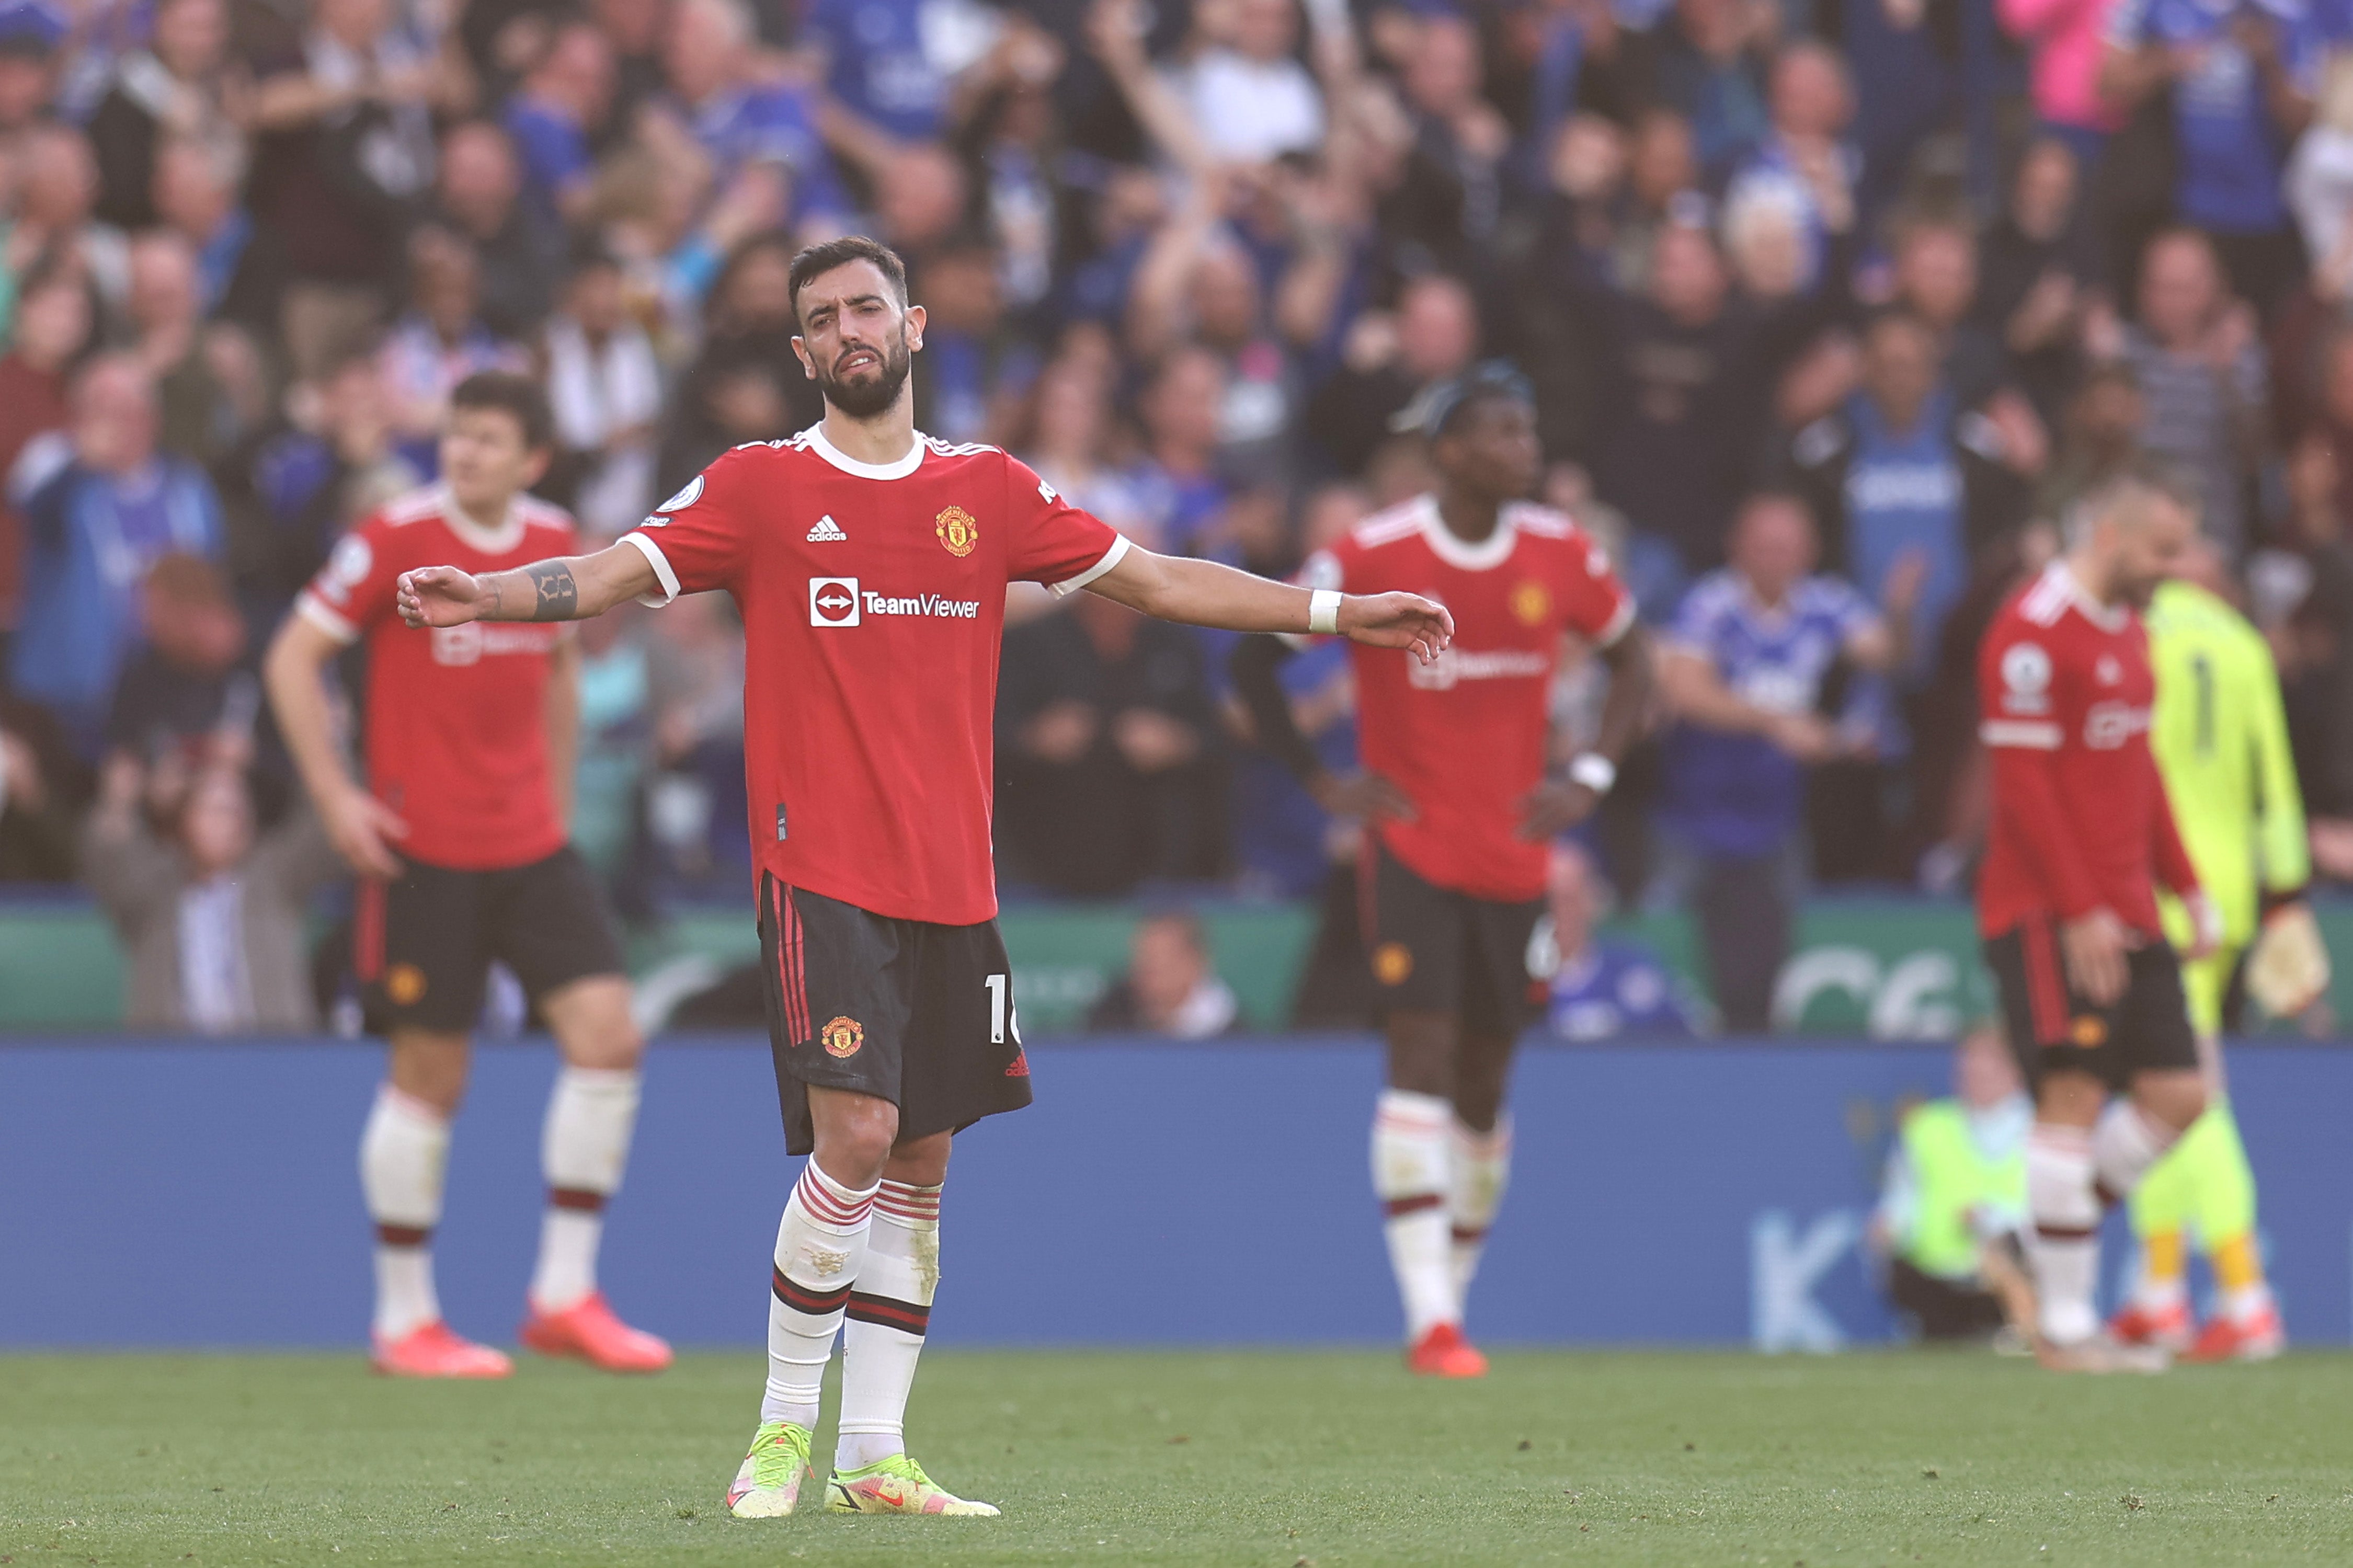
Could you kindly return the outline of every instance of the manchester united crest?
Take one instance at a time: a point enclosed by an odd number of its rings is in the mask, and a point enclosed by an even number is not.
[[[1533,579],[1520,581],[1511,591],[1510,602],[1513,612],[1525,626],[1540,626],[1551,612],[1551,597],[1545,584]]]
[[[863,1046],[863,1026],[856,1019],[844,1016],[837,1016],[828,1021],[820,1032],[819,1039],[828,1053],[839,1058],[846,1058],[853,1055]]]
[[[976,546],[978,538],[976,520],[962,508],[951,506],[939,513],[935,521],[935,531],[944,547],[952,554],[960,558],[968,555]]]

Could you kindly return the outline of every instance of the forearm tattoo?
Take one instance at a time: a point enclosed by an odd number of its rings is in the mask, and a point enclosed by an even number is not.
[[[571,568],[563,560],[537,563],[523,569],[522,574],[534,585],[536,597],[529,619],[535,621],[567,620],[576,618],[578,611],[578,587]]]

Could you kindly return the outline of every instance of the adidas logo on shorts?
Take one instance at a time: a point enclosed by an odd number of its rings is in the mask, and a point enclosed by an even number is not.
[[[846,542],[847,534],[828,513],[821,517],[818,523],[811,528],[806,537],[808,542]]]

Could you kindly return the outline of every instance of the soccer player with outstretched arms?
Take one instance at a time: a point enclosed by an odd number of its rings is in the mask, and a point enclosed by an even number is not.
[[[1512,1130],[1503,1109],[1513,1049],[1529,1015],[1528,944],[1543,903],[1550,839],[1586,818],[1615,781],[1617,763],[1639,732],[1652,688],[1651,658],[1631,600],[1602,551],[1567,516],[1527,501],[1542,462],[1531,391],[1516,372],[1484,365],[1438,389],[1426,402],[1421,427],[1441,482],[1437,489],[1372,517],[1302,568],[1302,582],[1353,593],[1410,590],[1446,605],[1456,618],[1457,640],[1435,662],[1417,666],[1359,650],[1355,658],[1363,771],[1344,780],[1326,772],[1297,730],[1277,677],[1287,646],[1274,637],[1249,638],[1236,649],[1234,673],[1261,744],[1293,770],[1328,811],[1366,820],[1358,865],[1363,934],[1385,1021],[1388,1069],[1372,1129],[1372,1178],[1404,1311],[1409,1366],[1428,1376],[1482,1376],[1486,1360],[1461,1334],[1465,1299],[1508,1179]],[[1550,777],[1549,685],[1571,639],[1598,650],[1612,679],[1594,745]]]
[[[270,647],[264,677],[282,731],[331,838],[359,877],[354,958],[372,1026],[389,1035],[389,1067],[363,1133],[362,1189],[376,1229],[374,1355],[379,1371],[415,1377],[497,1377],[511,1370],[502,1352],[457,1337],[441,1319],[427,1243],[440,1215],[451,1121],[466,1087],[470,1041],[492,961],[505,962],[554,1035],[564,1059],[548,1105],[542,1147],[548,1201],[522,1337],[526,1347],[621,1371],[657,1371],[670,1362],[669,1347],[616,1318],[595,1284],[604,1207],[621,1180],[638,1105],[641,1040],[632,1021],[619,942],[592,873],[567,840],[577,707],[577,651],[563,628],[455,626],[419,638],[395,611],[396,584],[409,567],[454,560],[487,573],[572,546],[572,519],[525,494],[553,456],[552,420],[541,388],[523,376],[486,372],[458,386],[440,446],[443,482],[395,500],[344,535]],[[366,642],[365,784],[351,776],[336,742],[322,672],[348,645]]]
[[[2179,563],[2197,530],[2191,511],[2165,475],[2134,470],[2093,490],[2068,517],[2065,552],[2003,605],[1979,647],[1980,735],[1991,759],[1993,811],[1978,890],[1979,922],[2011,1044],[2036,1094],[2036,1118],[2028,1142],[2029,1262],[2038,1299],[2037,1354],[2059,1370],[2155,1370],[2164,1357],[2103,1338],[2094,1303],[2099,1226],[2105,1205],[2128,1199],[2152,1165],[2204,1111],[2207,1096],[2177,956],[2159,919],[2158,884],[2183,901],[2191,961],[2214,951],[2220,926],[2176,827],[2148,740],[2156,683],[2139,610]]]
[[[1071,505],[1025,466],[994,447],[942,444],[915,431],[907,377],[926,319],[907,299],[903,264],[882,245],[854,236],[803,250],[790,269],[798,357],[826,400],[822,423],[788,440],[752,444],[724,454],[611,549],[478,575],[456,566],[425,567],[402,578],[401,612],[417,627],[592,617],[632,597],[659,606],[684,592],[730,591],[747,629],[747,782],[772,1042],[787,1150],[812,1155],[785,1207],[773,1258],[768,1379],[754,1444],[727,1494],[738,1518],[790,1514],[803,1493],[822,1376],[839,1332],[844,1356],[839,1446],[824,1498],[828,1511],[994,1514],[934,1485],[902,1448],[902,1415],[938,1282],[941,1195],[954,1133],[985,1116],[1026,1106],[1031,1094],[997,912],[990,850],[991,726],[1007,586],[1017,580],[1093,592],[1164,619],[1250,632],[1321,632],[1436,659],[1453,631],[1444,609],[1410,593],[1357,596],[1271,582],[1208,562],[1157,556]]]

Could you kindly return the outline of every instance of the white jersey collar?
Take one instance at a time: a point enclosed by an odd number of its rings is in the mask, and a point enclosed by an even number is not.
[[[2123,630],[2129,623],[2130,610],[2124,605],[2105,605],[2089,595],[2063,556],[2053,560],[2046,570],[2047,574],[2063,586],[2071,604],[2091,622],[2104,631],[2114,633]]]
[[[436,486],[434,495],[436,508],[449,530],[469,547],[493,555],[510,551],[522,542],[526,527],[517,501],[511,499],[498,525],[486,529],[463,510],[446,481]]]
[[[1509,503],[1500,509],[1496,527],[1487,539],[1473,543],[1461,539],[1446,526],[1434,493],[1425,493],[1414,501],[1422,534],[1433,552],[1444,563],[1462,571],[1482,572],[1499,566],[1511,555],[1516,540],[1515,506]]]
[[[921,463],[925,453],[928,439],[919,431],[914,432],[910,448],[903,457],[887,464],[868,463],[845,455],[826,437],[821,422],[801,433],[808,449],[839,470],[856,477],[883,480],[893,480],[911,475]]]

